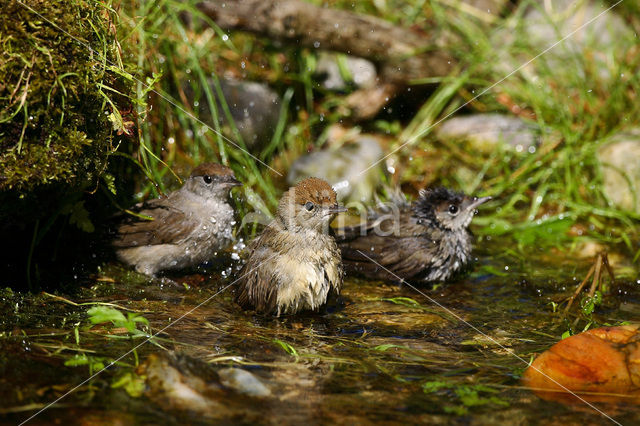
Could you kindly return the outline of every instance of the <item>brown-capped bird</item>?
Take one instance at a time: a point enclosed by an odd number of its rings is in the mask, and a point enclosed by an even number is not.
[[[279,315],[296,313],[302,310],[316,310],[326,302],[329,292],[339,293],[343,278],[340,252],[333,237],[329,233],[329,225],[338,213],[347,210],[338,206],[335,191],[326,181],[316,178],[309,178],[302,181],[284,193],[279,203],[275,218],[251,244],[248,260],[239,274],[239,287],[237,293],[237,302],[246,309],[252,309],[262,313]]]
[[[179,190],[169,193],[166,197],[150,200],[133,208],[140,215],[153,218],[150,220],[129,215],[117,228],[117,235],[112,243],[120,260],[134,267],[139,272],[152,276],[163,270],[175,270],[195,266],[211,258],[217,250],[225,249],[231,242],[234,222],[234,211],[229,202],[230,188],[241,185],[230,168],[216,163],[204,163],[195,168]]]
[[[459,271],[469,262],[472,248],[472,236],[468,228],[478,206],[490,199],[490,197],[478,198],[469,196],[444,188],[420,190],[419,197],[411,206],[403,205],[385,212],[380,212],[363,225],[343,228],[336,230],[336,238],[339,243],[346,271],[358,274],[368,278],[393,281],[410,280],[426,282],[445,281]]]

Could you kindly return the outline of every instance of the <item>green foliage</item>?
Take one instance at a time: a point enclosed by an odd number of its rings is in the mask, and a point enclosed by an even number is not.
[[[482,228],[481,231],[484,235],[501,235],[510,233],[520,248],[530,247],[534,245],[538,247],[554,246],[561,245],[569,240],[568,231],[575,224],[575,219],[561,215],[543,220],[541,219],[534,221],[513,225],[504,221],[496,223],[492,223]]]
[[[143,394],[146,387],[145,378],[139,375],[132,371],[126,371],[118,377],[114,378],[114,379],[111,385],[112,388],[123,388],[127,393],[130,397],[137,398]]]
[[[137,328],[138,324],[141,324],[149,328],[149,321],[139,314],[128,312],[126,316],[117,309],[105,306],[94,306],[87,311],[89,321],[93,324],[97,324],[110,323],[113,327],[120,328],[124,328],[133,336],[142,336],[146,337],[148,334]]]
[[[632,251],[631,239],[638,239],[637,214],[610,205],[603,188],[600,166],[596,156],[599,147],[606,143],[608,136],[622,128],[638,125],[640,107],[632,94],[640,90],[640,77],[632,70],[637,69],[640,57],[627,54],[636,40],[620,38],[608,47],[606,67],[601,58],[603,53],[587,46],[585,55],[576,53],[562,44],[535,59],[531,64],[501,81],[510,72],[543,50],[528,37],[528,24],[522,17],[530,8],[540,8],[539,3],[524,1],[506,20],[497,22],[488,32],[486,26],[463,16],[447,21],[450,28],[470,43],[457,45],[461,50],[458,56],[464,59],[476,80],[469,95],[481,93],[485,88],[493,87],[488,93],[473,102],[484,111],[517,111],[540,129],[540,144],[533,153],[501,152],[479,163],[473,155],[457,158],[474,172],[482,175],[482,180],[462,181],[463,186],[475,190],[476,185],[497,200],[486,208],[478,223],[484,225],[478,233],[483,235],[510,234],[522,248],[533,245],[566,245],[570,239],[567,231],[575,223],[590,223],[589,236],[610,243],[621,243]],[[438,2],[431,2],[440,18],[453,16]],[[560,50],[566,57],[566,66],[558,67],[555,55]],[[496,40],[502,40],[500,47],[496,49]]]
[[[84,231],[90,233],[96,229],[90,220],[89,213],[84,206],[84,201],[79,201],[74,204],[68,204],[63,207],[61,213],[69,215],[69,222],[76,225],[80,229]]]
[[[296,349],[290,344],[279,339],[274,339],[274,342],[280,347],[288,354],[297,358],[299,357],[299,355]]]
[[[88,366],[89,368],[89,374],[93,375],[92,374],[105,368],[105,365],[111,361],[105,357],[97,357],[81,353],[73,355],[70,359],[67,359],[64,363],[64,365],[69,367]]]
[[[67,1],[29,1],[5,0],[0,5],[3,10],[0,22],[0,190],[15,189],[26,192],[40,185],[62,183],[74,186],[95,182],[105,168],[108,156],[114,149],[108,115],[121,114],[117,109],[126,107],[131,84],[113,71],[119,67],[107,66],[107,62],[114,61],[119,54],[115,39],[109,30],[111,21],[114,17],[101,2]],[[116,130],[123,131],[123,125],[117,125]],[[112,89],[106,96],[105,89]]]
[[[468,414],[470,408],[488,406],[496,408],[509,406],[509,403],[495,395],[499,392],[495,389],[481,384],[472,385],[468,384],[463,384],[441,381],[431,381],[423,384],[423,391],[426,393],[440,393],[445,392],[451,395],[457,404],[448,404],[444,406],[444,411],[458,415],[464,415]]]

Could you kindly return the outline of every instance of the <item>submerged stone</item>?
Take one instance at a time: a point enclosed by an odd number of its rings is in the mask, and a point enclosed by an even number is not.
[[[263,384],[257,377],[248,371],[238,368],[226,368],[218,371],[221,381],[223,385],[236,391],[236,392],[251,396],[259,397],[263,397],[271,395],[270,389]]]

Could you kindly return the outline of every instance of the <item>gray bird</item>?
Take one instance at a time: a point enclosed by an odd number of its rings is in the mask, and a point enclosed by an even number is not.
[[[152,218],[148,221],[138,216],[128,216],[117,228],[117,234],[112,243],[120,260],[134,267],[139,272],[153,276],[162,270],[175,270],[196,266],[212,257],[214,253],[229,246],[233,239],[234,209],[229,203],[230,188],[241,185],[230,168],[216,163],[205,163],[196,167],[180,189],[170,193],[165,197],[151,200],[136,206],[133,210],[139,215]]]
[[[293,314],[303,310],[316,310],[326,302],[329,292],[339,293],[343,279],[340,252],[333,237],[329,233],[329,225],[338,213],[347,210],[338,206],[335,191],[326,181],[316,178],[307,178],[288,190],[281,199],[274,219],[250,245],[248,260],[239,274],[237,295],[236,301],[244,308],[278,316],[282,314]]]
[[[427,282],[445,281],[462,269],[469,262],[472,248],[472,236],[468,228],[478,206],[490,199],[490,197],[478,198],[469,196],[444,188],[420,190],[418,199],[410,206],[406,205],[387,212],[379,212],[362,225],[341,228],[335,231],[347,273],[354,273],[368,278],[393,281],[408,280]]]

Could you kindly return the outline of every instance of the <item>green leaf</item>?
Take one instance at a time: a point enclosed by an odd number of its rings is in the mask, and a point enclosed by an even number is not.
[[[140,314],[136,313],[128,313],[127,316],[129,321],[138,322],[143,324],[147,326],[151,326],[148,320]]]
[[[107,172],[106,172],[102,174],[102,178],[107,188],[113,195],[117,195],[117,191],[115,185],[115,177],[111,174]]]
[[[418,302],[411,298],[407,297],[396,297],[394,298],[384,298],[381,300],[390,302],[396,304],[412,307],[418,307],[422,306]]]
[[[88,365],[89,361],[86,355],[84,354],[76,354],[71,358],[65,361],[64,364],[65,366],[69,366],[73,367],[77,366]]]
[[[138,398],[143,394],[146,387],[145,378],[138,375],[133,372],[126,372],[120,376],[115,379],[111,385],[111,388],[122,388],[126,391],[128,395],[134,398]]]
[[[440,381],[430,381],[432,382],[427,382],[423,384],[422,388],[425,393],[432,393],[444,388],[448,388],[449,386],[450,385],[446,382]]]
[[[102,306],[97,306],[90,308],[87,312],[89,316],[89,319],[92,324],[111,323],[116,326],[123,326],[128,321],[123,314],[118,310],[110,307]]]
[[[298,357],[299,355],[294,347],[287,343],[278,339],[274,339],[274,342],[278,344],[281,347],[289,354],[293,356]]]
[[[74,204],[68,209],[65,209],[70,213],[69,222],[71,224],[75,224],[77,227],[85,232],[90,233],[94,232],[95,228],[89,218],[89,213],[84,206],[84,201],[79,201]]]
[[[373,348],[373,350],[380,351],[384,352],[385,351],[389,349],[394,348],[406,349],[406,347],[400,345],[390,344],[382,344],[384,345],[379,345]]]

